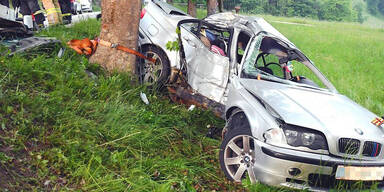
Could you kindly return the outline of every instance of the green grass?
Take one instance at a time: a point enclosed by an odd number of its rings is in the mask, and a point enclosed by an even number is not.
[[[68,49],[63,58],[48,57],[44,55],[31,59],[16,56],[11,58],[1,57],[0,63],[0,189],[35,191],[48,190],[113,191],[168,191],[173,189],[178,191],[211,190],[228,190],[243,189],[242,186],[226,182],[223,175],[220,171],[217,157],[219,140],[204,137],[208,130],[207,125],[223,127],[225,123],[207,111],[195,110],[189,113],[185,106],[173,104],[164,96],[155,94],[142,87],[134,86],[134,80],[128,74],[118,74],[106,75],[98,66],[90,65],[85,57],[76,54]],[[75,25],[73,28],[58,27],[52,28],[39,34],[53,36],[65,41],[74,38],[92,37],[98,33],[99,23],[94,21]],[[144,105],[139,96],[140,91],[146,92],[151,105]],[[84,71],[86,68],[97,75],[97,80],[88,77]]]
[[[0,188],[21,191],[63,190],[88,191],[181,191],[210,190],[223,191],[245,190],[254,191],[292,191],[285,189],[272,188],[261,184],[251,185],[247,182],[241,185],[226,181],[219,167],[218,156],[220,140],[205,137],[208,125],[221,128],[225,123],[208,111],[196,110],[189,112],[186,107],[172,103],[166,96],[157,94],[135,84],[135,79],[127,74],[115,74],[107,75],[100,67],[89,64],[87,59],[68,49],[63,58],[44,55],[30,59],[17,56],[10,58],[0,57]],[[349,23],[323,22],[304,20],[313,27],[275,23],[271,23],[307,54],[336,86],[338,90],[377,114],[384,114],[384,66],[384,43],[384,31]],[[95,37],[99,32],[99,22],[91,20],[76,25],[72,28],[56,27],[43,31],[38,35],[53,36],[65,42],[74,38]],[[151,104],[145,106],[138,96],[141,91],[146,92]],[[97,80],[87,76],[85,69],[97,74]],[[283,19],[269,16],[267,20],[271,21]],[[297,18],[293,20],[284,18],[285,21],[297,22]]]
[[[207,10],[205,9],[201,9],[197,8],[196,11],[196,17],[200,19],[202,19],[206,17],[207,15]],[[186,13],[187,13],[187,8],[186,6],[174,5],[174,6],[178,8]]]

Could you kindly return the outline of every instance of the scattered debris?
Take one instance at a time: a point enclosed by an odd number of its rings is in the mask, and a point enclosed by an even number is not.
[[[65,51],[65,48],[60,48],[59,53],[58,51],[57,57],[60,58],[64,55]]]
[[[188,111],[193,111],[194,110],[196,106],[195,105],[191,105],[188,109]]]
[[[88,77],[94,80],[97,80],[98,79],[96,75],[90,71],[86,70],[83,71],[88,75]]]
[[[145,93],[141,92],[140,93],[140,97],[143,102],[147,105],[149,105],[149,102]]]
[[[44,186],[48,186],[51,182],[50,180],[46,180],[44,183]]]
[[[218,136],[222,129],[220,128],[215,127],[210,125],[207,125],[208,130],[208,134],[207,132],[206,137],[213,138],[215,138],[215,136]],[[219,136],[218,138],[220,138]]]
[[[209,109],[214,112],[215,115],[221,118],[225,117],[224,116],[225,107],[224,105],[214,101],[198,93],[195,93],[189,89],[186,88],[181,85],[177,85],[174,87],[167,87],[170,95],[171,100],[176,103],[179,103],[189,105],[193,105],[196,107],[201,107],[205,109]]]

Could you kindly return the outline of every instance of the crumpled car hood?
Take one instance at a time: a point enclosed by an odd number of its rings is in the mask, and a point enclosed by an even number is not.
[[[370,122],[377,116],[371,112],[357,104],[345,96],[325,91],[265,81],[261,81],[250,79],[241,79],[241,83],[247,90],[274,109],[286,123],[305,127],[318,130],[329,136],[338,137],[346,137],[382,140],[384,131]],[[363,130],[363,135],[359,135],[355,129]]]

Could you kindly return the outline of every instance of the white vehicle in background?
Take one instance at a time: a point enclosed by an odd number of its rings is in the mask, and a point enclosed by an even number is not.
[[[75,0],[73,3],[73,13],[76,14],[80,14],[84,12],[91,12],[93,11],[92,4],[92,0]]]

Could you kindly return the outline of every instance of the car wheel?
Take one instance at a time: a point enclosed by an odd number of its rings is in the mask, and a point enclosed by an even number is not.
[[[237,129],[241,129],[250,130],[250,126],[247,118],[245,114],[239,109],[235,109],[237,110],[234,110],[229,118],[228,118],[226,126],[223,130],[222,137],[223,135],[223,140],[226,136],[232,130]]]
[[[139,75],[140,81],[144,84],[151,86],[156,86],[160,87],[164,86],[168,79],[168,77],[170,73],[170,65],[168,59],[165,54],[160,48],[153,46],[147,46],[143,47],[142,52],[146,57],[153,58],[157,61],[154,63],[147,60],[142,59],[142,62],[140,62],[140,66],[138,67],[139,71]]]
[[[219,156],[221,168],[226,176],[229,180],[237,182],[241,182],[241,180],[246,178],[247,173],[252,183],[256,182],[255,175],[252,168],[253,168],[255,161],[255,148],[254,139],[252,136],[248,123],[244,124],[244,123],[236,127],[232,127],[226,134],[220,147],[220,152]],[[234,116],[229,119],[233,123],[237,118],[233,118]],[[242,113],[237,113],[239,118],[244,113],[240,112]],[[231,125],[231,122],[228,123]]]

